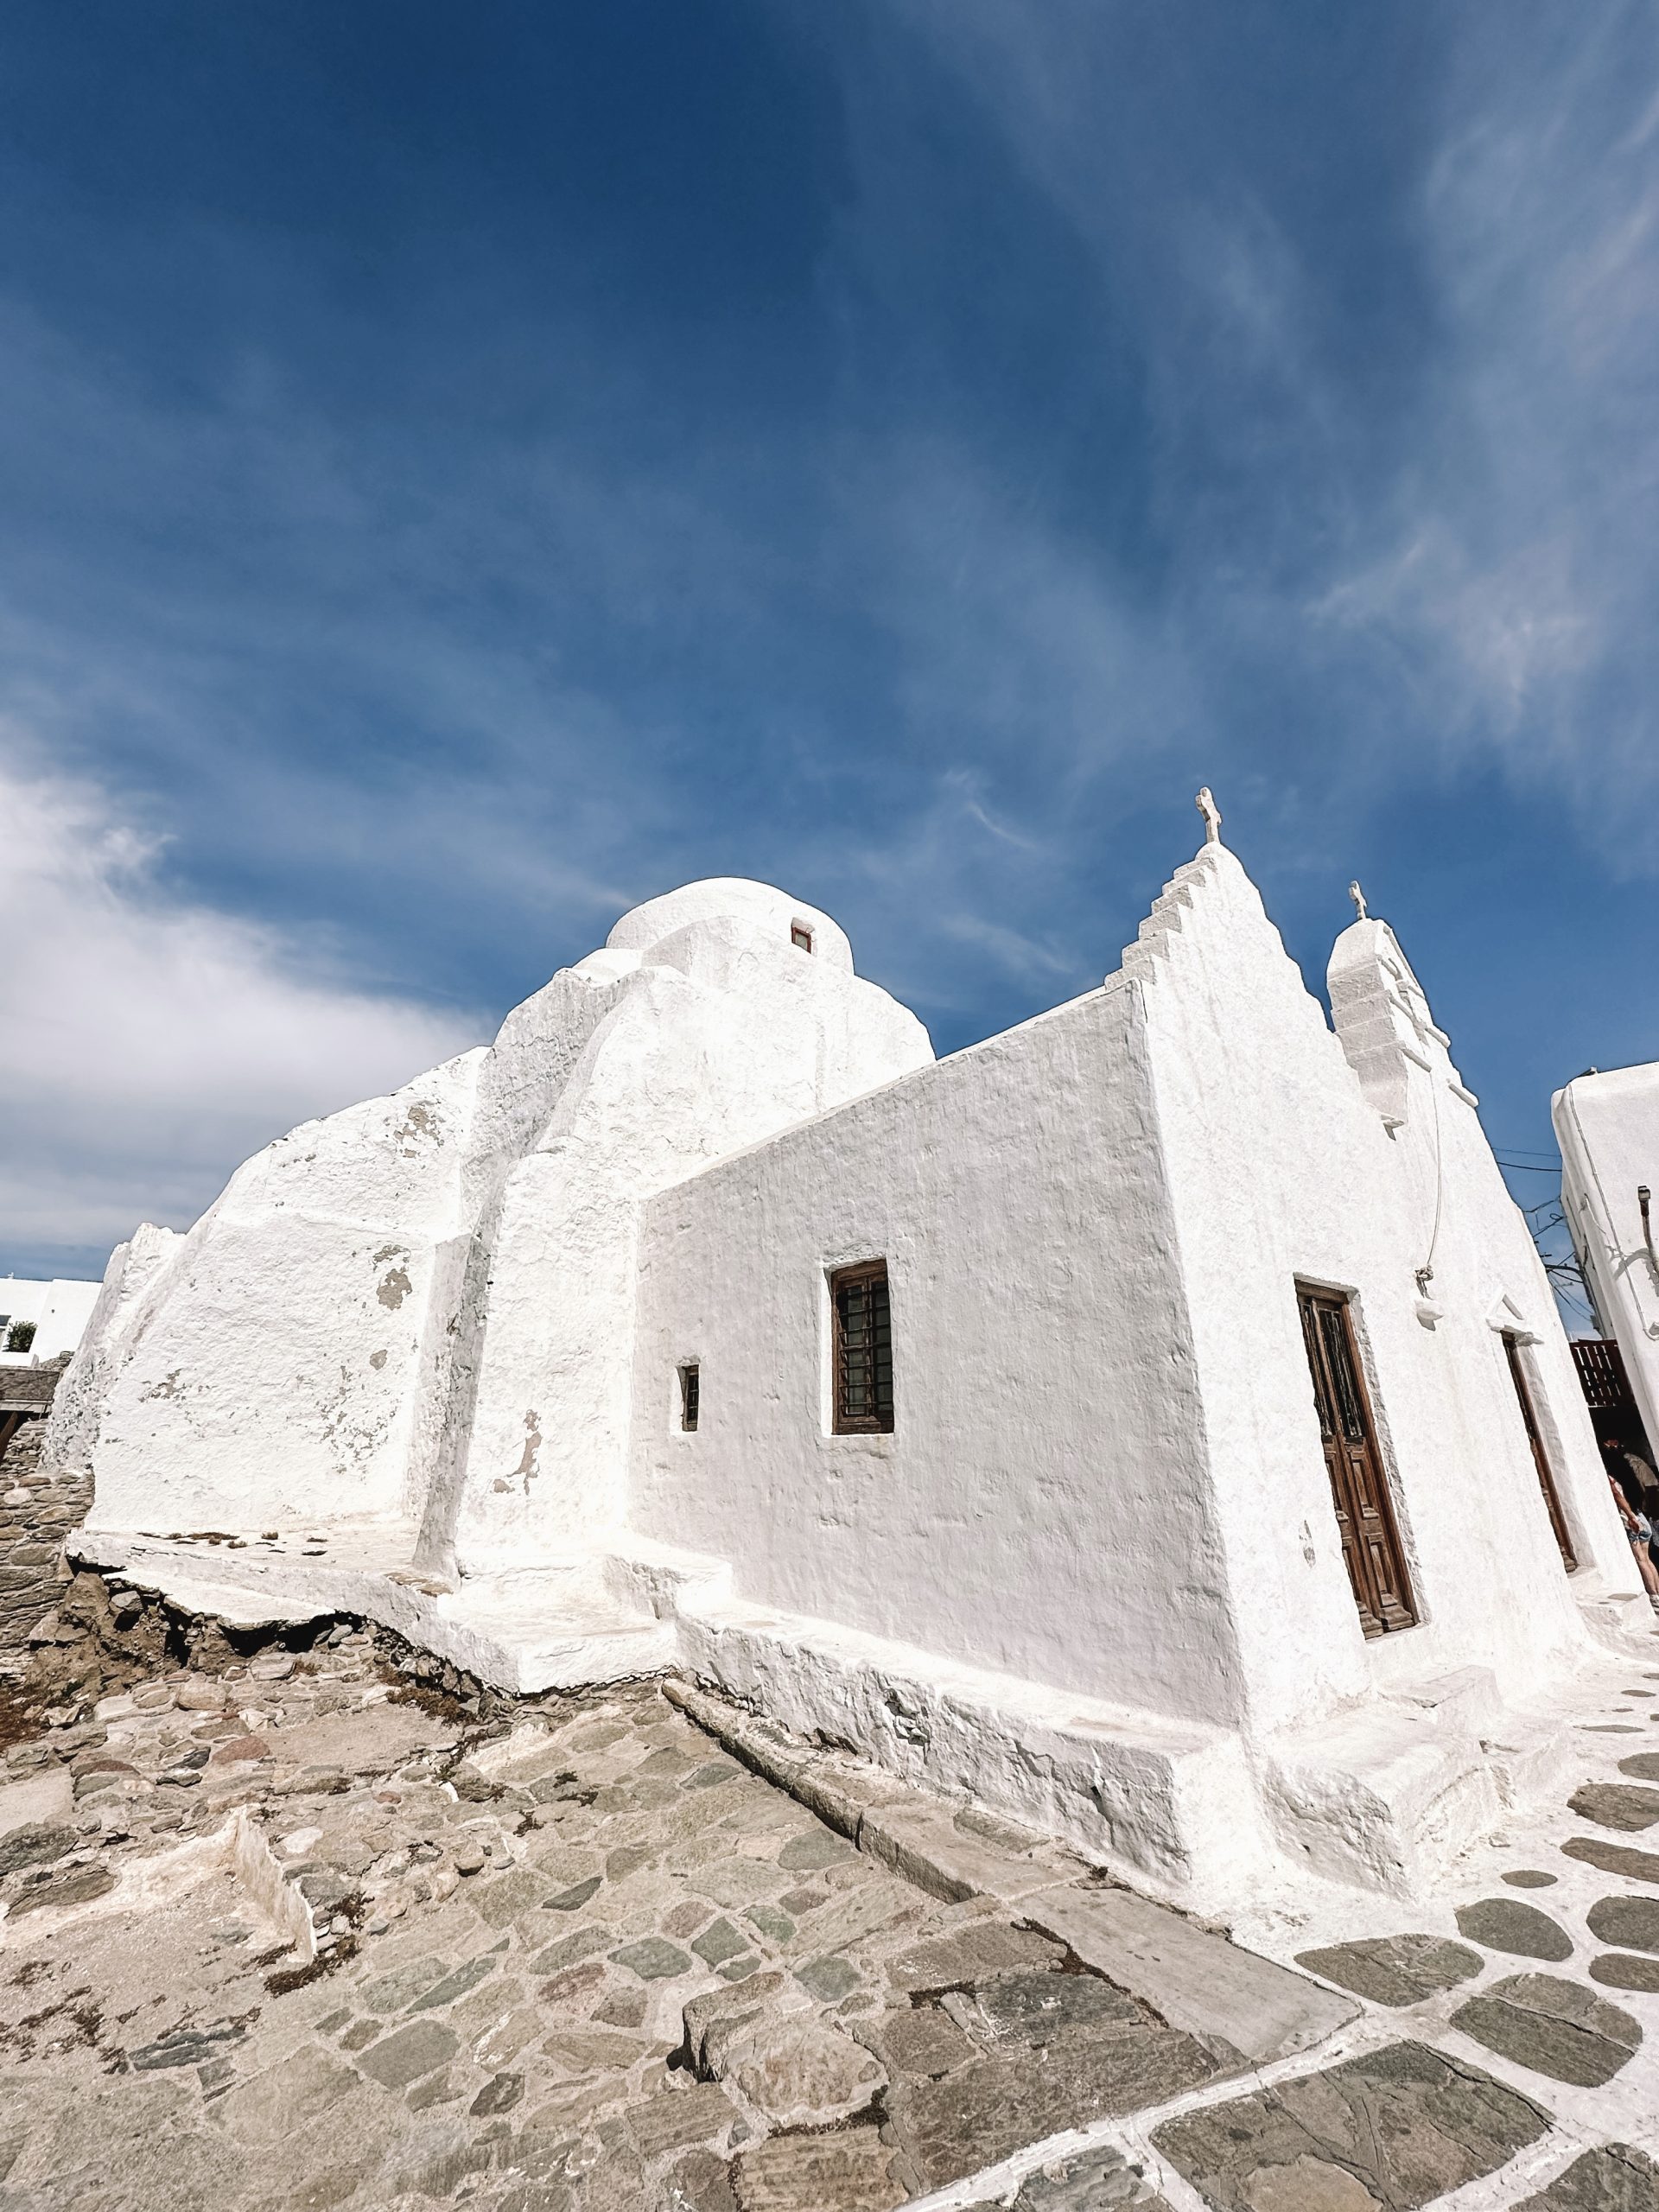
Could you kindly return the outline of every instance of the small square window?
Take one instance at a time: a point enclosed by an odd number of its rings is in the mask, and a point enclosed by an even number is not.
[[[887,1262],[883,1260],[839,1270],[830,1276],[834,1332],[834,1430],[835,1433],[891,1433],[894,1427],[891,1318]]]
[[[814,943],[812,929],[804,925],[796,923],[791,925],[791,944],[794,947],[810,954],[813,950]]]
[[[680,1389],[681,1429],[686,1433],[696,1432],[699,1423],[700,1399],[700,1367],[697,1363],[681,1364],[678,1371]]]

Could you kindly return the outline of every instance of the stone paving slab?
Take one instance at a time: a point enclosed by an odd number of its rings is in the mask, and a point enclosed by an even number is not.
[[[1586,2154],[1575,2161],[1545,2190],[1519,2201],[1513,2212],[1651,2212],[1659,2203],[1659,2166],[1630,2145],[1612,2143]]]
[[[1659,1823],[1659,1790],[1629,1783],[1593,1783],[1579,1789],[1569,1801],[1569,1808],[1583,1818],[1604,1827],[1621,1831],[1641,1832]]]
[[[1425,1934],[1408,1933],[1298,1952],[1297,1963],[1374,2003],[1394,2008],[1412,2006],[1480,1974],[1485,1963],[1479,1954],[1459,1943]]]
[[[1159,2128],[1153,2142],[1175,2169],[1222,2212],[1413,2212],[1448,2191],[1495,2171],[1548,2130],[1550,2118],[1541,2107],[1484,2074],[1417,2043],[1404,2041],[1254,2094],[1187,2114]]]
[[[1054,2160],[1025,2178],[1011,2199],[984,2200],[965,2209],[965,2212],[1110,2212],[1120,2206],[1130,2212],[1168,2212],[1167,2205],[1146,2180],[1142,2172],[1121,2152],[1110,2146]]]
[[[1586,1919],[1590,1932],[1599,1942],[1628,1949],[1659,1954],[1659,1899],[1637,1896],[1617,1895],[1603,1898],[1592,1906]]]
[[[1572,1837],[1561,1844],[1560,1850],[1566,1855],[1628,1879],[1641,1880],[1659,1884],[1659,1855],[1633,1847],[1615,1845],[1598,1838]]]
[[[1085,1964],[1154,2006],[1166,2022],[1259,2065],[1309,2049],[1357,2016],[1358,2005],[1168,1910],[1124,1890],[1068,1888],[1045,1891],[1026,1902],[1024,1915],[1031,1925],[1067,1944]]]
[[[1161,2103],[1211,2078],[1217,2070],[1214,2057],[1193,2037],[1148,2025],[1122,2034],[1084,2034],[1055,2038],[1044,2045],[986,2050],[943,2078],[902,2081],[890,2093],[887,2106],[919,2188],[936,2189],[978,2171],[1022,2147],[1071,2127]]]
[[[1455,1916],[1460,1933],[1492,1950],[1558,1963],[1571,1957],[1574,1948],[1573,1939],[1560,1923],[1541,1910],[1513,1898],[1488,1898],[1457,1907]]]
[[[1575,1981],[1535,1973],[1510,1977],[1493,1984],[1458,2008],[1451,2023],[1486,2048],[1554,2080],[1580,2086],[1600,2086],[1622,2070],[1643,2037],[1641,2025],[1629,2012],[1597,1996]]]
[[[1590,1961],[1588,1971],[1592,1979],[1603,1985],[1644,1993],[1659,1993],[1659,1959],[1643,1955],[1622,1953],[1604,1953]]]

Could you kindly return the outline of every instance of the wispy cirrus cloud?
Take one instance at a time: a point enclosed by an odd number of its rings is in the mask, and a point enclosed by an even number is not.
[[[0,296],[0,712],[30,735],[24,778],[49,791],[50,911],[105,912],[183,1007],[188,916],[276,1007],[363,1001],[390,1063],[449,1006],[500,1014],[639,899],[698,874],[748,874],[785,884],[849,924],[863,969],[912,1001],[949,1048],[1104,974],[1196,832],[1190,793],[1207,781],[1297,951],[1317,973],[1355,872],[1402,922],[1415,903],[1490,1033],[1476,1087],[1498,1096],[1511,1069],[1517,1141],[1560,1066],[1652,1050],[1630,1009],[1649,958],[1632,812],[1653,798],[1656,196],[1659,185],[1659,30],[1632,0],[1392,11],[1062,0],[734,0],[717,27],[667,0],[556,25],[519,10],[479,19],[464,47],[404,11],[391,71],[364,14],[299,0],[257,30],[223,10],[175,54],[112,0],[92,0],[105,69],[94,79],[56,20],[0,30],[0,184],[15,214]],[[111,1098],[67,1149],[42,1111],[4,1199],[0,1239],[85,1218],[89,1192],[178,1217],[236,1163],[267,1109],[181,1123],[174,1185],[161,1107],[130,1154]],[[1518,1015],[1592,930],[1603,982],[1545,1037]],[[60,982],[60,1007],[90,1053],[102,1003],[98,938]],[[1478,892],[1456,864],[1471,797],[1489,824]],[[64,806],[84,809],[97,892],[76,893]],[[167,834],[124,859],[99,838],[150,822]],[[1532,938],[1491,931],[1494,910],[1536,918]]]
[[[1652,527],[1659,467],[1659,26],[1650,10],[1613,0],[1565,20],[1545,11],[1465,13],[1441,92],[1439,141],[1423,176],[1418,207],[1424,264],[1433,275],[1443,337],[1429,414],[1364,552],[1314,606],[1319,618],[1395,641],[1414,657],[1415,684],[1446,744],[1491,751],[1522,782],[1559,793],[1614,869],[1653,872],[1659,858],[1624,833],[1629,809],[1659,796],[1659,754],[1650,705],[1659,682],[1659,644],[1649,613],[1659,588],[1659,543]]]
[[[1385,738],[1398,775],[1491,760],[1521,786],[1565,799],[1580,831],[1617,867],[1659,868],[1624,836],[1626,809],[1659,791],[1659,753],[1649,703],[1659,688],[1659,544],[1651,525],[1659,466],[1659,17],[1639,0],[1597,0],[1569,18],[1541,5],[1451,10],[1384,55],[1370,101],[1334,87],[1326,118],[1304,117],[1300,182],[1271,143],[1276,100],[1306,97],[1294,23],[1241,19],[1182,48],[1185,76],[1128,16],[1064,0],[1036,16],[1001,0],[907,0],[900,12],[938,64],[958,81],[1132,324],[1155,470],[1147,511],[1161,574],[1154,614],[1191,675],[1214,756],[1272,761],[1237,678],[1274,658],[1351,722],[1351,742],[1318,757],[1337,805],[1364,798],[1373,742]],[[1101,576],[1099,542],[1072,560],[1077,576]],[[1073,642],[1089,633],[1080,590],[1069,622]],[[1122,594],[1128,619],[1148,630],[1146,600]],[[1301,714],[1281,765],[1296,773]],[[1320,134],[1348,130],[1347,159]],[[1243,92],[1222,79],[1254,71]]]

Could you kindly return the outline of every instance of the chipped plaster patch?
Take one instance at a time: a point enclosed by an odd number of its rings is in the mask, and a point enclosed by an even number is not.
[[[524,1495],[529,1496],[531,1480],[539,1472],[538,1459],[543,1438],[539,1425],[539,1414],[534,1408],[524,1414],[525,1440],[518,1465],[512,1471],[515,1477],[521,1478]]]

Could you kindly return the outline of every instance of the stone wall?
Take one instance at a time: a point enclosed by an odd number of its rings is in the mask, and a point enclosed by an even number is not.
[[[0,1459],[0,1675],[20,1675],[24,1669],[29,1632],[54,1605],[60,1591],[59,1552],[65,1534],[84,1520],[92,1499],[91,1477],[80,1472],[42,1470],[39,1462],[44,1421],[35,1418],[22,1423]]]

